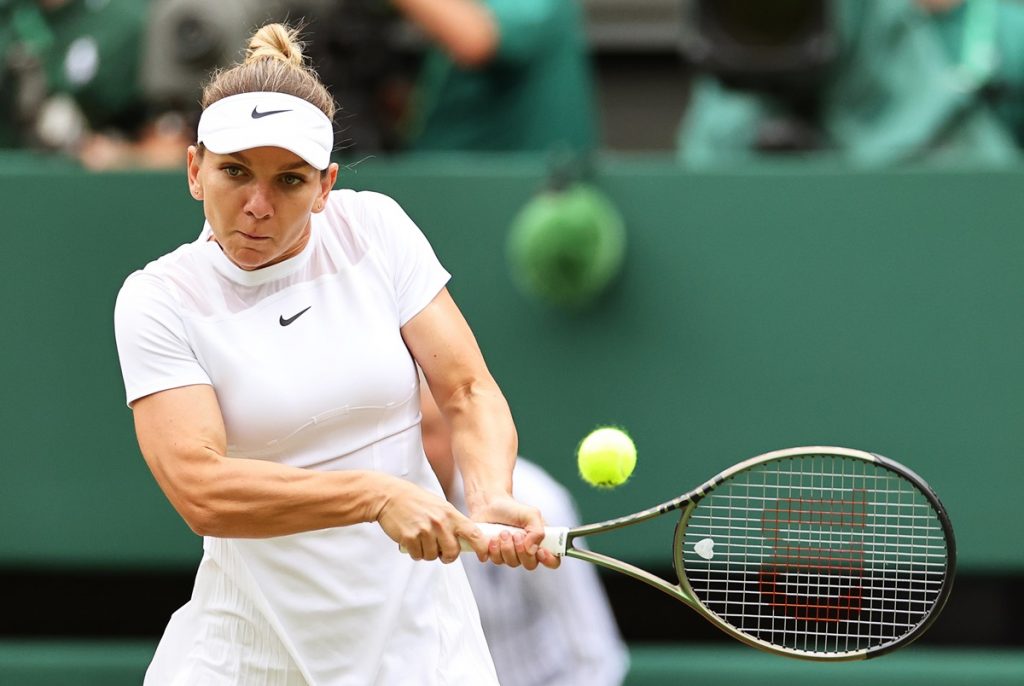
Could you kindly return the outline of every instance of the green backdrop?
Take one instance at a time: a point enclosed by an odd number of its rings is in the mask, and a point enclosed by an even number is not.
[[[864,172],[788,167],[753,173],[688,173],[660,160],[601,159],[594,180],[616,202],[627,222],[629,246],[624,273],[607,296],[586,312],[562,312],[524,298],[515,290],[504,263],[503,242],[512,216],[543,183],[545,161],[531,158],[369,160],[343,169],[339,185],[383,191],[397,198],[423,229],[454,276],[451,286],[517,416],[522,452],[547,467],[576,494],[585,521],[618,516],[671,498],[742,458],[795,445],[843,445],[875,451],[906,463],[925,477],[944,499],[956,527],[962,567],[977,570],[1024,569],[1024,530],[1017,505],[1024,446],[1024,269],[1024,170]],[[192,565],[200,553],[200,543],[169,507],[139,457],[123,395],[110,321],[115,294],[127,273],[198,234],[202,215],[179,173],[88,174],[53,163],[0,162],[3,309],[2,471],[0,475],[0,565]],[[576,477],[573,452],[581,436],[600,423],[617,423],[632,432],[641,454],[634,478],[616,491],[594,491]],[[651,523],[608,538],[607,551],[645,563],[669,563],[669,522]]]

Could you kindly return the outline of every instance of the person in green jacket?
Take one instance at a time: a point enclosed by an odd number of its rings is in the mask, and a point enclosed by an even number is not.
[[[581,8],[577,0],[392,0],[397,9],[433,41],[426,55],[408,121],[408,147],[417,151],[544,151],[556,149],[586,153],[598,144],[598,128],[591,70],[583,29]]]
[[[1015,0],[917,0],[918,4],[929,11],[949,56],[954,60],[962,74],[994,111],[1019,146],[1024,143],[1024,41],[1020,40],[1024,32],[1024,4]]]
[[[1021,11],[994,0],[973,0],[952,14],[925,0],[836,0],[830,5],[839,47],[817,91],[816,114],[806,125],[813,131],[803,139],[811,144],[798,152],[807,157],[829,159],[860,166],[881,166],[914,162],[1013,164],[1019,155],[1010,125],[989,97],[989,86],[998,75],[995,55],[1013,46],[996,15]],[[790,115],[787,102],[768,93],[728,88],[710,74],[698,75],[678,134],[678,157],[690,167],[742,163],[779,157],[780,148],[772,146],[770,126]],[[1021,83],[1024,70],[1003,76]]]

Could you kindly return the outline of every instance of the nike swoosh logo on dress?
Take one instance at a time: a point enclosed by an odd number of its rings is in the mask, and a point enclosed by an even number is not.
[[[294,322],[296,320],[303,314],[311,308],[311,306],[307,307],[296,314],[289,318],[284,318],[282,314],[279,318],[279,323],[282,327],[287,326]]]

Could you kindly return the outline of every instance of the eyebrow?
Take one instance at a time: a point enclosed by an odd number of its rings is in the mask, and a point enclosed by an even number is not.
[[[277,171],[280,172],[290,171],[306,167],[313,168],[307,161],[300,159],[295,162],[280,166]],[[252,162],[244,155],[239,152],[226,154],[229,157],[233,157],[247,166],[252,166]]]

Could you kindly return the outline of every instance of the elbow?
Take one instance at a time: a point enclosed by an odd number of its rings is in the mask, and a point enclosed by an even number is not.
[[[214,509],[201,502],[191,501],[179,504],[176,509],[185,522],[194,533],[200,536],[216,536],[221,535],[223,528],[223,520]]]
[[[203,460],[191,460],[182,468],[171,470],[155,470],[166,496],[176,511],[193,532],[201,536],[224,536],[229,525],[228,519],[231,513],[230,502],[226,497],[225,484],[230,481],[219,459],[210,459],[206,453]]]
[[[198,505],[179,511],[185,522],[194,533],[203,537],[246,537],[250,535],[246,526],[248,519],[239,512],[202,505]]]
[[[229,529],[229,509],[218,491],[210,486],[218,483],[217,478],[205,481],[191,480],[187,483],[179,484],[171,500],[176,510],[192,531],[201,536],[226,536]]]

